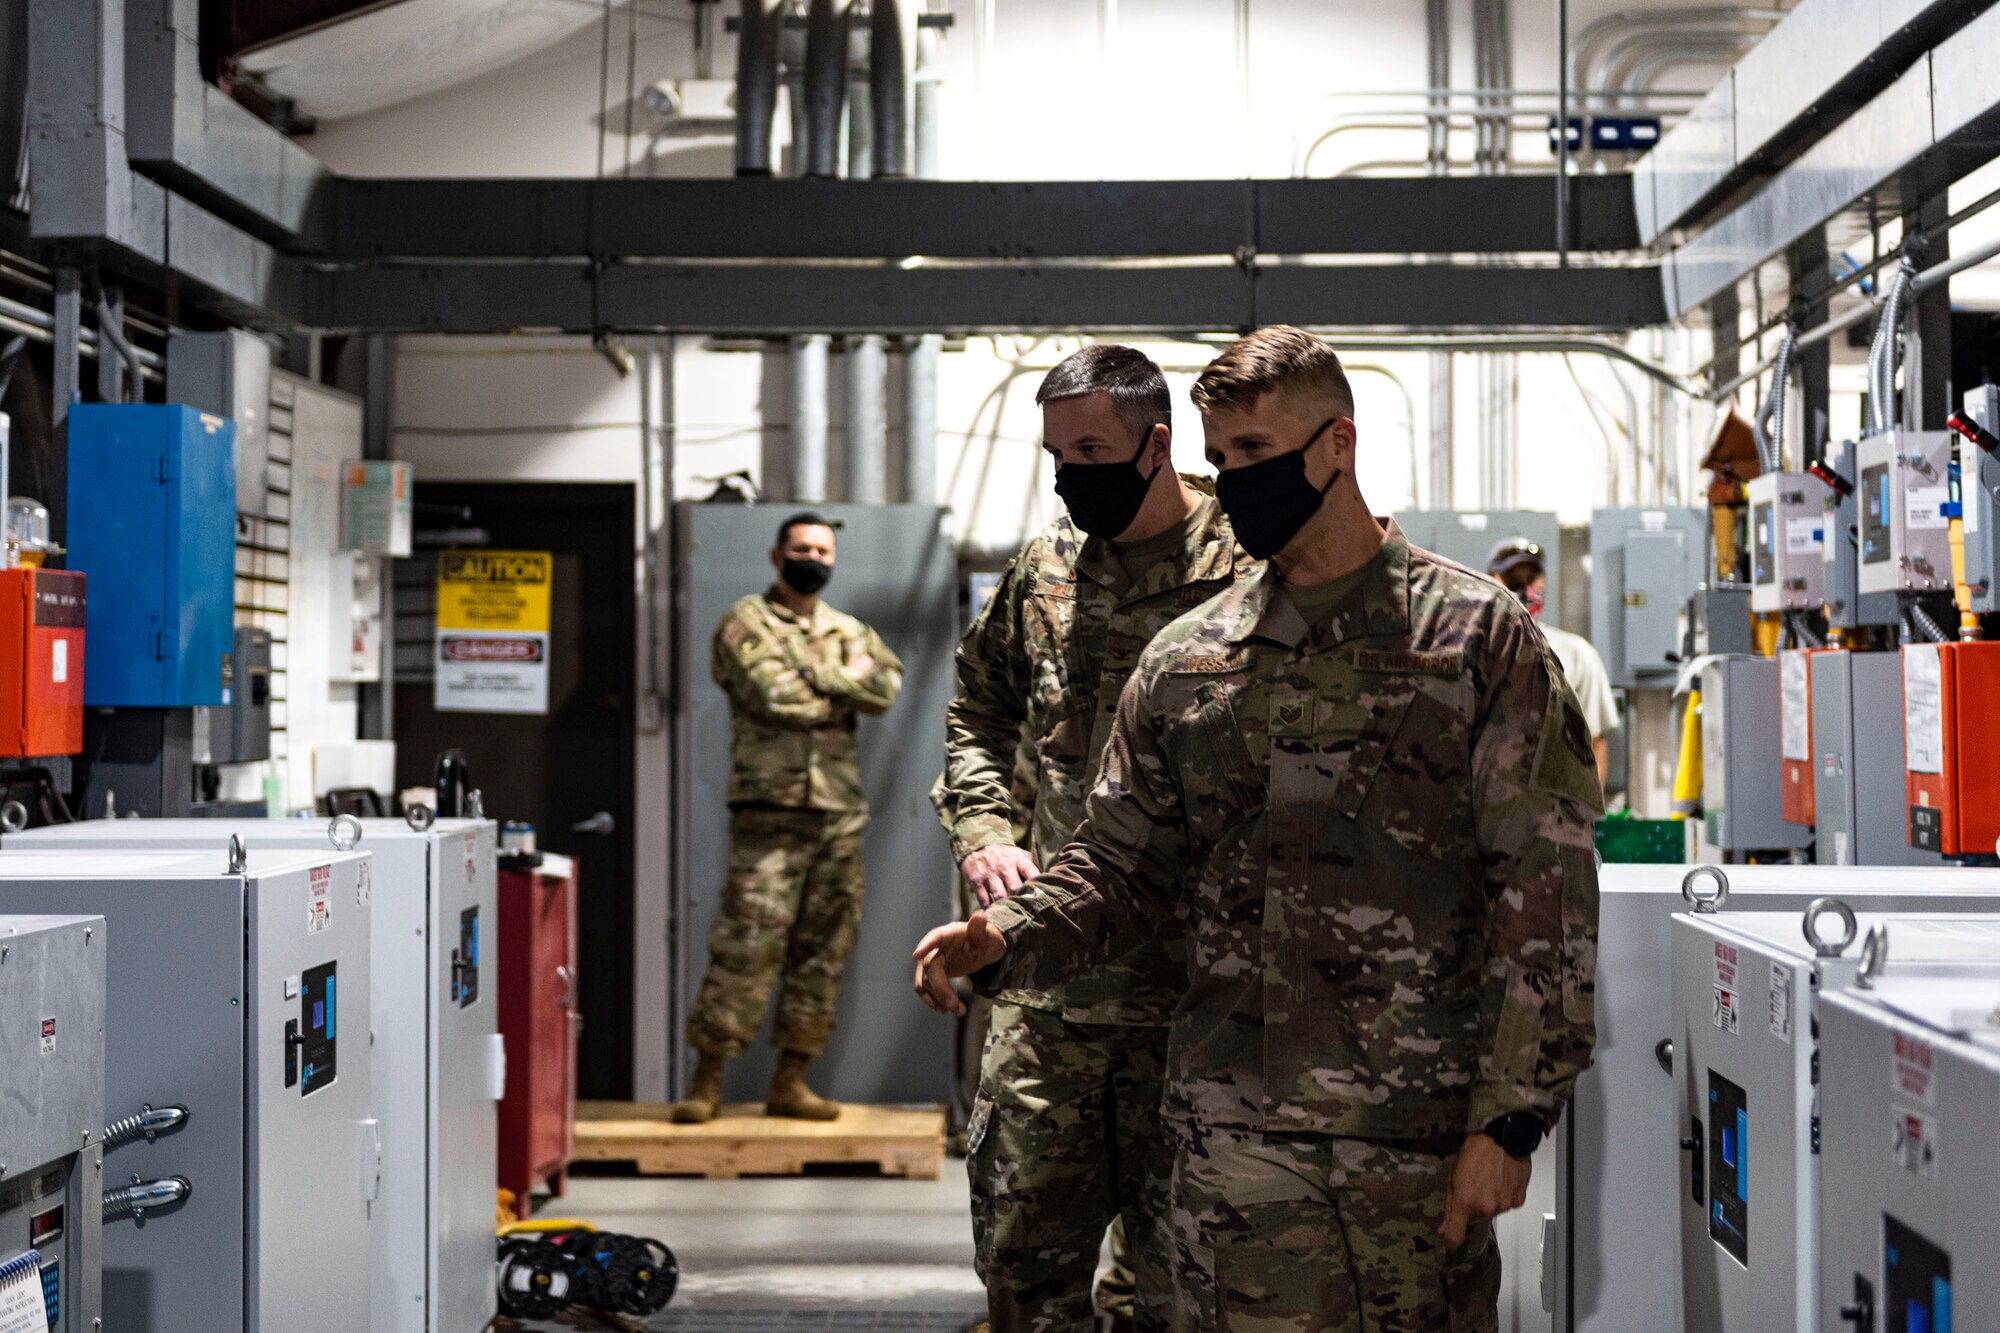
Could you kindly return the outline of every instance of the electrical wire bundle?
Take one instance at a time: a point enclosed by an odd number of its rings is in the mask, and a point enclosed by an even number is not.
[[[658,1240],[599,1231],[580,1223],[528,1223],[505,1229],[499,1239],[499,1291],[502,1313],[520,1319],[549,1319],[572,1307],[612,1314],[648,1316],[667,1306],[677,1288],[680,1269],[671,1250]]]

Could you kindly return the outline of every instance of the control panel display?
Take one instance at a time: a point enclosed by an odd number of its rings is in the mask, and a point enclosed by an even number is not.
[[[1892,550],[1891,480],[1887,463],[1866,467],[1863,473],[1861,491],[1861,558],[1863,564],[1877,564],[1889,561]]]
[[[480,909],[475,906],[466,909],[460,913],[458,943],[453,953],[452,966],[452,999],[461,1008],[469,1007],[479,999],[480,971]]]
[[[1951,1262],[1947,1253],[1893,1217],[1884,1214],[1884,1329],[1894,1333],[1950,1333],[1953,1328]]]
[[[1748,1118],[1746,1093],[1740,1086],[1710,1070],[1709,1075],[1708,1111],[1709,1171],[1712,1180],[1709,1225],[1711,1239],[1747,1267],[1748,1260],[1747,1143]]]
[[[329,962],[304,973],[300,993],[301,1006],[299,1055],[302,1065],[301,1096],[309,1096],[334,1082],[337,1074],[337,963]]]

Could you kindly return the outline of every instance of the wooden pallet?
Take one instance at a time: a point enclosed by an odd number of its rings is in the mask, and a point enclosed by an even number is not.
[[[844,1105],[838,1120],[814,1122],[767,1116],[759,1105],[726,1105],[716,1119],[704,1125],[672,1124],[669,1105],[586,1101],[578,1105],[574,1160],[633,1162],[642,1174],[732,1179],[747,1175],[800,1175],[811,1165],[875,1164],[882,1175],[927,1180],[940,1178],[945,1146],[945,1118],[943,1109]]]

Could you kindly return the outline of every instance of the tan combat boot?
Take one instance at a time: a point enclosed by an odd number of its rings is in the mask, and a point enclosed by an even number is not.
[[[839,1104],[816,1095],[806,1084],[805,1071],[812,1057],[794,1051],[781,1052],[767,1098],[767,1113],[774,1116],[817,1121],[832,1121],[840,1114]]]
[[[699,1056],[698,1066],[686,1098],[675,1104],[670,1117],[675,1123],[692,1124],[706,1123],[715,1117],[721,1101],[721,1087],[724,1062],[721,1056],[704,1052]]]

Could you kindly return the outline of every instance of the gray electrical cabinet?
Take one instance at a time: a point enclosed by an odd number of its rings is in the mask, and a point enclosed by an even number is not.
[[[1747,497],[1750,508],[1751,609],[1761,613],[1818,609],[1823,601],[1824,482],[1809,473],[1776,472],[1763,474],[1747,482]]]
[[[1689,508],[1612,508],[1595,511],[1591,519],[1591,635],[1614,685],[1625,688],[1672,688],[1681,662],[1680,615],[1690,596],[1703,584],[1707,566],[1707,520],[1701,510]]]
[[[1555,1333],[1677,1333],[1704,1327],[1684,1317],[1678,1254],[1679,1200],[1686,1188],[1674,1072],[1678,1065],[1673,997],[1673,920],[1689,907],[1681,890],[1688,867],[1609,864],[1602,868],[1595,1006],[1598,1043],[1556,1133],[1556,1225],[1544,1254],[1544,1283],[1556,1311]],[[1729,911],[1801,913],[1815,897],[1836,896],[1856,911],[1935,915],[1983,912],[2000,900],[2000,869],[1794,866],[1727,866]]]
[[[1830,441],[1824,463],[1839,485],[1829,486],[1823,495],[1822,593],[1830,627],[1850,629],[1862,626],[1895,624],[1899,617],[1898,596],[1893,592],[1862,592],[1860,578],[1862,543],[1861,500],[1857,457],[1858,447],[1853,440]]]
[[[953,1072],[952,1028],[909,1000],[909,942],[957,914],[955,866],[927,795],[943,764],[946,709],[956,690],[953,656],[959,634],[957,553],[949,511],[933,506],[832,504],[812,507],[838,525],[838,571],[824,595],[828,603],[872,625],[906,666],[902,693],[887,714],[859,719],[860,769],[872,816],[865,840],[866,900],[858,943],[845,968],[832,1043],[814,1071],[817,1089],[844,1102],[933,1102],[946,1100]],[[676,724],[684,738],[674,784],[677,828],[671,922],[674,1008],[670,1018],[670,1067],[676,1096],[686,1076],[686,1018],[708,962],[707,945],[727,879],[731,722],[728,698],[711,680],[710,645],[720,620],[741,597],[763,592],[774,577],[767,557],[779,522],[803,506],[694,503],[676,507],[676,663],[683,689]],[[761,1041],[726,1071],[726,1100],[762,1102],[776,1057]]]
[[[12,1298],[41,1305],[52,1333],[97,1333],[101,1326],[100,1263],[102,1229],[106,966],[109,938],[102,916],[21,916],[0,916],[0,1309]]]
[[[1881,925],[1893,932],[1897,972],[1944,980],[1989,974],[2000,968],[2000,916],[1926,917],[1854,912],[1830,898],[1801,913],[1697,912],[1674,920],[1675,1078],[1684,1149],[1680,1257],[1687,1327],[1813,1333],[1817,1328],[1819,1172],[1817,996],[1854,982],[1863,963],[1856,935]]]
[[[1560,522],[1553,512],[1495,510],[1491,511],[1406,511],[1392,516],[1411,544],[1483,573],[1494,546],[1509,538],[1526,538],[1544,551],[1544,570],[1547,580],[1544,623],[1561,627],[1561,597]]]
[[[1890,930],[1888,972],[1866,988],[1826,993],[1820,1003],[1822,1062],[1822,1196],[1817,1310],[1820,1329],[1930,1330],[1934,1333],[1989,1333],[2000,1328],[2000,1266],[1993,1262],[1993,1237],[2000,1232],[2000,1190],[1995,1187],[1994,1164],[2000,1155],[2000,975],[1975,983],[1904,976],[1897,960],[1900,932]]]
[[[1948,431],[1922,432],[1884,432],[1862,439],[1856,449],[1859,534],[1858,591],[1863,594],[1920,594],[1952,589],[1952,564],[1948,537],[1951,469],[1955,460],[1954,436]]]
[[[1702,669],[1703,808],[1707,842],[1726,851],[1772,850],[1804,847],[1812,841],[1812,831],[1785,821],[1782,808],[1781,683],[1776,659],[1734,656],[1711,660]]]
[[[365,853],[255,853],[239,862],[223,836],[209,852],[0,851],[0,912],[101,914],[109,930],[105,1106],[114,1123],[149,1106],[186,1108],[179,1128],[117,1146],[105,1157],[106,1182],[186,1182],[185,1198],[144,1215],[108,1221],[103,1234],[103,1318],[114,1333],[283,1333],[370,1328],[370,1213],[379,1195],[382,1147],[371,1107],[368,1010],[372,876]]]
[[[97,820],[44,827],[0,837],[6,849],[105,848],[183,850],[214,847],[236,833],[254,855],[329,851],[358,834],[355,850],[371,853],[371,986],[373,1115],[380,1123],[384,1168],[379,1200],[373,1211],[374,1333],[440,1333],[484,1327],[498,1308],[492,1274],[498,1100],[503,1090],[505,1064],[497,1025],[495,824],[481,819],[442,819],[419,831],[401,819],[343,819],[328,822],[272,819]]]
[[[1808,654],[1814,761],[1816,860],[1829,865],[1938,865],[1943,859],[1937,854],[1908,846],[1908,835],[1901,654],[1827,650]]]
[[[1957,447],[1960,459],[1962,516],[1965,538],[1965,576],[1972,593],[1972,610],[1983,615],[2000,611],[2000,458],[1962,440]],[[1988,383],[1967,393],[1963,399],[1966,414],[1986,430],[2000,434],[2000,388]]]

